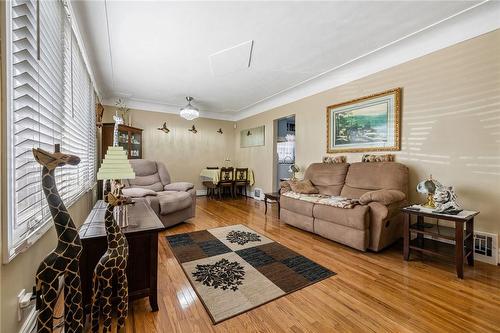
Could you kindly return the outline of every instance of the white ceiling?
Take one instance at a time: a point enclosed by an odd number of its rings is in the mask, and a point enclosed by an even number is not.
[[[238,119],[260,104],[270,105],[269,101],[280,97],[284,102],[283,94],[343,66],[361,60],[366,55],[400,42],[431,26],[435,29],[443,21],[478,4],[478,2],[252,2],[180,2],[146,1],[73,1],[71,5],[101,97],[108,102],[118,97],[125,97],[129,105],[158,111],[175,112],[186,103],[185,96],[189,95],[195,98],[194,105],[200,108],[204,116],[223,119]],[[233,64],[247,64],[249,60],[248,51],[223,53],[228,60],[218,61],[217,73],[211,67],[210,56],[252,40],[250,67]],[[229,68],[223,68],[226,61]]]

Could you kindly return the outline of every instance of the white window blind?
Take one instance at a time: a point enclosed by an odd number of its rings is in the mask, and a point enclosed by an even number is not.
[[[78,44],[75,37],[62,2],[58,0],[37,1],[33,0],[14,0],[6,3],[8,16],[7,22],[9,35],[7,41],[9,53],[7,61],[8,103],[7,127],[8,153],[8,240],[8,260],[28,246],[52,225],[48,208],[41,187],[41,166],[33,159],[32,148],[38,147],[52,152],[55,144],[61,144],[61,151],[79,156],[82,162],[77,166],[67,166],[57,169],[56,175],[59,192],[68,207],[94,183],[96,164],[95,103],[93,87]]]

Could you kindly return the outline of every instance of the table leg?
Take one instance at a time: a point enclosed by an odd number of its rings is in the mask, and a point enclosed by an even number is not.
[[[422,228],[424,228],[424,217],[419,215],[417,217],[417,225]],[[422,242],[424,237],[423,237],[424,235],[418,232],[417,237],[419,240],[419,242]]]
[[[404,232],[403,239],[404,242],[403,247],[403,256],[405,261],[409,261],[410,251],[409,245],[410,239],[410,228],[411,218],[410,214],[405,214],[404,223],[404,229],[403,234]]]
[[[278,197],[277,201],[278,213],[278,219],[280,219],[280,201]]]
[[[455,254],[456,266],[457,276],[461,279],[463,279],[464,261],[464,228],[463,221],[455,221],[455,238],[456,242],[455,247]]]
[[[468,251],[470,250],[471,252],[469,256],[467,258],[467,262],[469,266],[473,266],[474,264],[474,220],[473,218],[466,222],[466,231],[467,235],[470,235],[467,240],[466,246]]]
[[[265,207],[265,214],[267,214],[267,197],[266,195],[264,199]]]
[[[159,310],[157,299],[157,284],[158,262],[158,234],[156,233],[151,236],[151,259],[150,263],[151,267],[150,285],[150,289],[149,300],[152,311],[155,312]]]

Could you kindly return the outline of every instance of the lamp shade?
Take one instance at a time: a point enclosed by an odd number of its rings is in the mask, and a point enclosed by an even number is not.
[[[127,156],[127,152],[122,147],[118,146],[109,146],[104,159],[98,171],[97,176],[97,180],[114,179],[135,179],[135,174],[130,164]]]

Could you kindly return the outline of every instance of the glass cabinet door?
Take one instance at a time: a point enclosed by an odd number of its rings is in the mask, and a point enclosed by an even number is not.
[[[128,152],[129,148],[129,136],[128,131],[123,131],[119,130],[118,133],[118,145],[122,147]]]
[[[141,158],[141,134],[139,133],[131,133],[130,140],[130,158]]]

